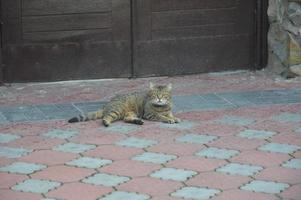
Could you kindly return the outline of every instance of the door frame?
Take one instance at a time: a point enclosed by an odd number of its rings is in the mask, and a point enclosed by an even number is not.
[[[4,78],[3,75],[3,70],[2,55],[2,42],[3,44],[2,39],[2,29],[3,25],[2,27],[3,22],[2,21],[2,14],[0,14],[0,87],[3,83]],[[0,13],[2,13],[2,1],[0,0]]]
[[[255,8],[255,29],[255,61],[254,65],[255,70],[257,70],[265,68],[267,64],[268,56],[268,33],[269,25],[267,12],[268,8],[268,0],[256,0],[255,3],[256,3]]]

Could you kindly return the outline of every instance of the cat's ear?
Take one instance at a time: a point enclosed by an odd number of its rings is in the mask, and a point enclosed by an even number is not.
[[[155,86],[151,81],[149,84],[149,88],[152,90],[153,90]]]
[[[166,86],[166,87],[170,92],[172,88],[172,84],[170,83]]]

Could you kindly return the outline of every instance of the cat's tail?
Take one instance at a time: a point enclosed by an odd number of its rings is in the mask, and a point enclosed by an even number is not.
[[[78,116],[72,118],[67,121],[70,123],[81,122],[100,119],[103,117],[103,110],[97,110],[99,111],[91,112],[90,112],[86,114],[81,114]]]

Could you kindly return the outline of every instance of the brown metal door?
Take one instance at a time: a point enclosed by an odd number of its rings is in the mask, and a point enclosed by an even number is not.
[[[18,0],[2,0],[2,15],[4,24],[3,41],[3,59],[5,71],[5,77],[6,81],[44,81],[97,78],[128,77],[131,75],[131,57],[130,10],[130,0]]]
[[[239,69],[252,69],[254,66],[254,20],[255,0],[134,0],[133,8],[134,58],[134,76],[166,75],[185,74],[224,70]]]

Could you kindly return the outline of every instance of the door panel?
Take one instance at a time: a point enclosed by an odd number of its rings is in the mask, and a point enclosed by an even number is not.
[[[199,73],[204,72],[237,69],[252,68],[254,56],[252,50],[254,38],[253,39],[254,17],[254,0],[145,0],[135,0],[134,23],[134,76],[141,76],[168,75]]]
[[[5,65],[6,81],[44,81],[78,79],[128,77],[131,75],[131,69],[130,4],[130,0],[78,0],[75,5],[74,0],[28,0],[24,1],[18,0],[13,0],[9,1],[3,1],[4,33],[3,37],[4,45],[4,53],[3,57]]]

